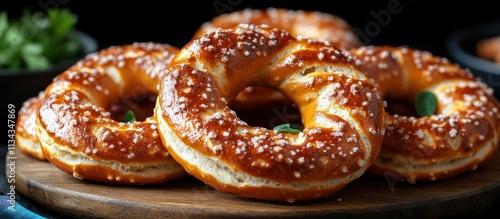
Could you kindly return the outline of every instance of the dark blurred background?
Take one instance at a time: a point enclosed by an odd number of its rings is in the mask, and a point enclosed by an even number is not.
[[[270,7],[321,11],[335,14],[343,18],[355,28],[365,44],[377,44],[406,45],[430,51],[437,55],[446,56],[445,43],[447,35],[458,28],[473,26],[483,23],[500,19],[500,12],[493,1],[465,1],[461,3],[454,1],[443,2],[424,0],[393,0],[371,1],[352,0],[332,1],[309,0],[305,1],[287,1],[283,0],[265,1],[246,0],[170,1],[153,1],[149,0],[133,1],[103,1],[89,0],[85,1],[57,0],[38,0],[33,1],[0,1],[0,10],[7,10],[12,17],[18,15],[23,8],[29,8],[35,10],[45,10],[50,7],[62,7],[71,8],[74,13],[78,15],[78,21],[77,28],[90,34],[98,40],[101,49],[111,45],[124,44],[140,41],[152,41],[163,42],[178,46],[184,45],[201,24],[222,13],[226,13],[246,8],[265,8]]]

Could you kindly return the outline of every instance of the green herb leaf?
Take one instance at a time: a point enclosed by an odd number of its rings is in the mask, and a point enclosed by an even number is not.
[[[8,27],[8,20],[7,13],[5,12],[0,12],[0,38],[2,38]]]
[[[30,44],[25,44],[21,49],[23,60],[27,65],[28,70],[29,69],[41,69],[46,68],[50,66],[50,62],[47,58],[43,56],[43,47],[44,46],[39,43],[28,43]]]
[[[437,108],[437,98],[434,94],[434,93],[428,91],[424,91],[417,94],[415,101],[415,105],[418,115],[423,116],[430,116],[434,114]]]
[[[280,132],[287,133],[297,134],[301,132],[301,130],[297,129],[291,127],[291,125],[287,123],[288,124],[282,124],[274,127],[273,130]]]
[[[77,19],[75,15],[71,13],[72,12],[68,9],[49,9],[48,12],[48,18],[49,24],[53,27],[52,30],[52,35],[57,39],[62,39],[67,36],[70,30],[76,25],[77,21]]]
[[[49,67],[54,64],[74,58],[83,53],[83,46],[71,33],[77,22],[77,16],[71,13],[70,9],[58,8],[52,8],[47,11],[40,11],[32,12],[28,9],[23,9],[21,17],[14,19],[9,19],[6,12],[0,12],[0,69],[21,69],[25,68],[30,69],[44,69]]]
[[[136,119],[133,111],[132,110],[128,110],[124,118],[123,118],[122,122],[127,123],[131,123],[136,121]]]

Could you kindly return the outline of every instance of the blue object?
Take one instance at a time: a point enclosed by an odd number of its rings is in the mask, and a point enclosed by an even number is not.
[[[12,198],[8,194],[4,194],[0,195],[0,219],[46,219],[46,218],[35,213],[27,209],[23,206],[16,202],[14,198]]]

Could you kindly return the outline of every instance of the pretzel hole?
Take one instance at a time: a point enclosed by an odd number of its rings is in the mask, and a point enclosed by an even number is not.
[[[301,121],[301,117],[300,113],[298,109],[292,102],[288,100],[287,102],[274,102],[268,105],[260,107],[256,109],[250,110],[234,109],[230,104],[230,108],[234,110],[237,114],[239,118],[246,122],[249,126],[261,127],[269,129],[272,129],[276,126],[283,124],[291,124],[291,126],[297,129],[303,129],[303,125]]]
[[[108,112],[110,112],[113,119],[120,122],[124,119],[128,110],[132,110],[134,114],[137,121],[143,121],[147,118],[153,116],[154,109],[157,96],[157,94],[149,93],[140,93],[140,94],[124,96],[114,100],[108,106]]]
[[[386,98],[385,100],[387,103],[386,112],[393,115],[407,116],[420,117],[415,109],[415,107],[414,103],[408,100],[400,98]]]

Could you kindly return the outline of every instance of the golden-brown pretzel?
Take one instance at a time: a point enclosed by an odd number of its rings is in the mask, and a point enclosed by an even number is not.
[[[377,89],[360,69],[340,50],[318,41],[296,39],[282,29],[240,23],[237,27],[210,31],[188,43],[172,60],[160,86],[155,114],[159,125],[160,135],[174,158],[193,176],[219,190],[257,199],[292,202],[324,198],[332,194],[363,174],[378,154],[383,136],[383,102]],[[246,86],[256,84],[276,88],[297,105],[305,128],[297,134],[285,133],[260,127],[252,127],[240,119],[227,105]]]
[[[53,82],[46,88],[44,97],[40,103],[37,119],[37,135],[45,158],[55,166],[79,179],[111,183],[136,185],[160,183],[169,180],[178,179],[189,175],[171,156],[163,145],[157,130],[156,118],[152,115],[157,93],[157,86],[170,60],[179,50],[171,45],[146,42],[127,45],[110,47],[86,57],[55,78]],[[114,118],[113,107],[118,106],[121,99],[127,99],[139,101],[152,96],[153,100],[147,113],[152,114],[133,122],[123,122]]]
[[[446,59],[435,56],[427,52],[405,47],[375,46],[365,46],[351,50],[352,55],[367,73],[376,83],[382,93],[384,99],[400,102],[409,102],[411,107],[417,95],[424,91],[432,92],[437,98],[437,108],[434,114],[429,116],[421,116],[409,113],[415,110],[397,111],[390,110],[395,105],[389,102],[385,117],[385,133],[384,140],[380,154],[368,172],[397,180],[411,182],[441,180],[455,176],[467,170],[475,169],[483,162],[491,157],[497,148],[500,134],[500,106],[498,101],[493,95],[492,89],[474,77],[468,70],[450,62]]]
[[[358,47],[362,45],[350,24],[345,20],[333,14],[317,11],[294,10],[281,8],[277,8],[255,9],[248,8],[220,15],[215,17],[211,20],[202,24],[200,28],[195,32],[194,37],[198,37],[208,31],[218,28],[225,28],[232,27],[241,23],[254,24],[258,25],[263,24],[286,30],[293,36],[297,38],[304,37],[330,42],[332,46],[342,49],[350,49]]]
[[[203,23],[199,29],[195,32],[194,37],[201,35],[206,32],[218,28],[226,28],[234,26],[240,23],[263,24],[286,30],[293,36],[297,38],[305,37],[317,40],[327,41],[333,46],[342,49],[351,49],[362,45],[349,23],[343,19],[335,15],[318,11],[313,11],[295,10],[280,8],[252,9],[248,8],[221,15],[215,17],[210,21]],[[255,110],[268,108],[277,103],[286,104],[290,103],[278,92],[274,92],[268,88],[252,86],[242,91],[232,102],[231,107],[236,110],[243,111]]]
[[[36,118],[38,110],[39,103],[43,96],[43,92],[40,92],[39,95],[30,98],[23,102],[22,106],[18,113],[15,139],[16,141],[16,145],[21,151],[30,156],[36,158],[40,160],[46,160],[44,156],[37,137],[36,134]]]
[[[476,55],[484,59],[492,61],[500,64],[500,34],[499,36],[482,39],[477,42],[475,49]]]

